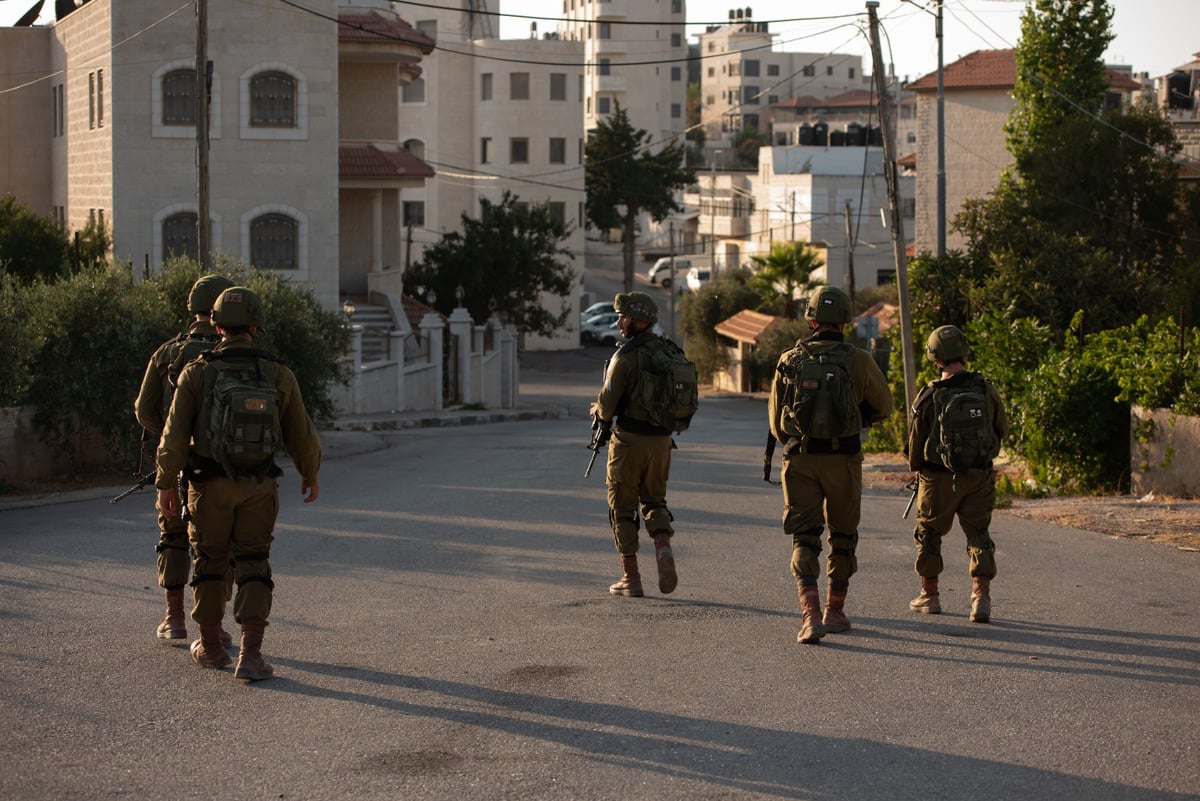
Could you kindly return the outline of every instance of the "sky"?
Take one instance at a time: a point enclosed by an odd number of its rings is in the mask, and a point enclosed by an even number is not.
[[[1109,0],[1114,11],[1113,30],[1116,36],[1105,55],[1106,63],[1126,65],[1157,78],[1190,61],[1200,49],[1200,0]],[[755,21],[770,23],[769,29],[778,34],[777,49],[806,52],[862,54],[865,68],[871,63],[866,28],[866,1],[862,0],[748,0],[740,8],[751,7]],[[914,79],[937,70],[937,52],[934,11],[937,0],[928,0],[920,6],[904,0],[879,0],[878,12],[885,69],[890,65],[901,79]],[[975,50],[1013,48],[1019,37],[1023,0],[945,0],[943,47],[945,65]],[[528,38],[532,17],[539,17],[538,30],[552,32],[562,9],[562,0],[483,0],[489,10],[501,12],[500,35],[504,38]],[[702,31],[705,23],[726,23],[729,11],[740,6],[718,0],[687,0],[689,42],[695,42],[691,35]],[[35,0],[0,0],[0,25],[9,26],[34,4]],[[403,18],[414,19],[421,8],[397,2],[395,6]],[[54,0],[46,0],[40,22],[53,21]],[[421,2],[459,5],[460,0],[421,0]],[[626,0],[630,3],[665,2],[669,0]]]

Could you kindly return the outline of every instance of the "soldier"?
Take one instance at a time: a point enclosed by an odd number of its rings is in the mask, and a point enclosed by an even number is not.
[[[211,317],[222,339],[214,349],[184,369],[165,426],[157,457],[157,485],[160,508],[167,517],[178,517],[181,510],[175,478],[185,467],[188,480],[189,539],[195,558],[192,584],[195,602],[192,614],[201,634],[191,645],[192,658],[203,667],[222,669],[231,662],[218,637],[226,599],[224,578],[232,560],[237,589],[233,617],[241,626],[241,645],[234,677],[248,682],[271,677],[274,671],[262,658],[261,645],[272,602],[273,581],[268,557],[278,508],[278,477],[282,472],[270,457],[276,447],[284,446],[298,469],[305,504],[317,500],[321,445],[305,407],[294,374],[268,354],[253,348],[253,338],[264,321],[262,301],[247,287],[230,287],[217,298]]]
[[[161,435],[179,375],[186,363],[202,352],[213,348],[221,338],[210,321],[213,304],[223,290],[233,285],[229,279],[221,275],[211,274],[200,277],[193,285],[187,298],[187,309],[194,319],[187,331],[161,344],[155,351],[148,362],[139,393],[134,404],[135,416],[146,431],[154,436],[156,444]],[[158,583],[164,589],[166,600],[166,615],[156,630],[156,637],[171,640],[187,638],[184,608],[184,586],[188,583],[191,564],[186,523],[179,518],[167,518],[156,503],[160,536],[156,547]],[[227,645],[232,643],[231,636],[222,629],[222,639]]]
[[[941,326],[930,335],[926,354],[940,369],[940,377],[924,387],[914,400],[906,449],[909,466],[918,473],[915,571],[920,579],[921,591],[909,604],[915,612],[941,614],[938,581],[943,568],[940,543],[957,517],[967,541],[972,588],[970,621],[982,623],[990,622],[990,583],[997,571],[989,528],[995,501],[995,474],[992,463],[1008,430],[1005,408],[996,388],[980,374],[966,369],[971,352],[966,336],[955,326]]]
[[[857,571],[856,550],[861,509],[862,473],[861,428],[888,417],[895,407],[886,380],[869,353],[844,341],[844,328],[852,319],[850,298],[838,288],[825,286],[811,298],[806,311],[813,333],[780,356],[769,398],[769,419],[772,435],[784,446],[782,476],[784,500],[783,529],[792,539],[791,571],[797,583],[802,622],[797,641],[806,644],[818,642],[825,634],[848,631],[852,626],[843,609],[851,576]],[[827,602],[822,616],[818,585],[823,529],[829,528],[828,585]]]
[[[669,594],[677,587],[677,572],[670,540],[673,535],[672,516],[666,504],[666,493],[673,446],[672,431],[650,421],[655,416],[634,393],[639,371],[638,350],[662,339],[653,330],[657,317],[657,307],[652,298],[641,291],[615,295],[614,306],[619,315],[617,324],[625,341],[607,363],[604,383],[590,412],[602,427],[611,428],[606,477],[610,522],[624,575],[608,589],[614,595],[644,597],[637,560],[639,514],[655,547],[660,593]]]

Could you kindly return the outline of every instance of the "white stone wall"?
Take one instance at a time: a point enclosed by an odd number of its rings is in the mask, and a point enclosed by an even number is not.
[[[948,251],[963,248],[966,239],[952,230],[952,222],[966,200],[973,198],[986,198],[996,187],[1000,173],[1012,160],[1005,147],[1004,125],[1014,104],[1009,92],[1003,89],[957,90],[944,92],[946,215],[946,246]],[[935,252],[937,235],[937,113],[936,92],[921,92],[917,99],[918,161],[916,184],[916,207],[915,244],[917,253]]]

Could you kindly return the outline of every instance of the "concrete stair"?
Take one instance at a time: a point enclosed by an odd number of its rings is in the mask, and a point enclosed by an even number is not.
[[[389,309],[382,306],[355,303],[350,320],[351,324],[363,327],[361,362],[365,364],[388,359],[388,332],[395,326]]]

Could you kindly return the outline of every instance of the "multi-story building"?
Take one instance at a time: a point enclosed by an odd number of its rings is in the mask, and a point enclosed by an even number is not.
[[[420,73],[417,64],[433,45],[387,11],[356,18],[362,37],[346,36],[335,0],[316,0],[302,8],[277,4],[252,9],[231,0],[207,0],[206,50],[210,66],[208,199],[211,250],[309,285],[322,305],[336,307],[341,296],[365,288],[367,273],[383,269],[384,252],[392,255],[397,245],[382,221],[400,186],[424,180],[429,169],[396,147],[393,94]],[[0,154],[28,154],[26,160],[5,159],[0,184],[38,212],[50,212],[69,230],[80,230],[92,219],[110,229],[114,257],[133,263],[137,271],[158,269],[172,254],[197,254],[198,199],[196,105],[197,17],[191,5],[170,10],[151,0],[91,0],[59,18],[53,26],[0,29],[0,74],[5,75]],[[340,202],[376,221],[364,227],[356,214],[347,219]]]
[[[686,6],[684,0],[657,0],[650,2],[635,0],[564,0],[562,19],[558,27],[559,38],[583,43],[584,77],[584,128],[589,132],[619,105],[627,112],[634,127],[646,130],[651,136],[652,148],[663,146],[683,137],[686,125],[685,116],[688,50],[685,30]]]
[[[743,130],[769,131],[770,107],[793,97],[829,97],[869,87],[868,79],[863,72],[861,55],[791,52],[772,49],[778,34],[770,33],[767,22],[754,22],[748,10],[731,9],[729,24],[710,27],[699,36],[701,67],[701,120],[709,145],[721,148],[728,147],[734,134]]]
[[[768,118],[772,144],[779,146],[799,145],[840,146],[882,145],[877,94],[870,90],[860,89],[825,98],[807,96],[790,98],[770,106]],[[916,149],[916,97],[911,93],[904,93],[892,107],[892,120],[895,131],[895,152],[902,155]]]

